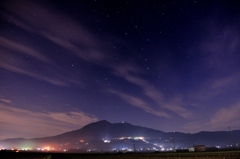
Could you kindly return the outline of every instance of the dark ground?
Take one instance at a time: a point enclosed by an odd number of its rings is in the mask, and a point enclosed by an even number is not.
[[[97,154],[91,154],[69,153],[50,153],[28,152],[7,152],[1,151],[0,154],[0,159],[240,159],[240,152],[239,150],[237,151],[229,151],[207,152],[174,152],[176,153],[172,152],[150,153],[128,153],[122,154],[114,153],[116,154],[111,153]]]

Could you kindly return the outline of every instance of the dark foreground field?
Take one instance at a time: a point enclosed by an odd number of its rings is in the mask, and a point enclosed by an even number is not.
[[[0,152],[0,158],[3,159],[240,159],[240,152],[239,150],[237,151],[229,151],[209,152],[186,152],[182,153],[178,152],[174,153],[173,152],[163,153],[145,153],[127,154],[129,153],[123,154],[87,154],[67,153],[44,153],[24,152],[17,152],[19,153],[11,152]]]

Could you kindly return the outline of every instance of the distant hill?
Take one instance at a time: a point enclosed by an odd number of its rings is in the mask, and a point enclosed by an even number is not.
[[[169,149],[173,149],[174,147],[178,149],[191,147],[194,145],[204,145],[208,147],[213,147],[218,146],[223,147],[227,147],[234,144],[234,142],[229,131],[206,132],[202,132],[191,134],[187,133],[175,132],[165,132],[144,127],[136,126],[129,123],[111,123],[105,120],[103,120],[84,126],[83,128],[58,135],[49,137],[29,139],[18,138],[1,140],[0,143],[0,147],[11,148],[33,148],[31,149],[42,148],[48,146],[53,147],[58,150],[67,149],[96,150],[104,150],[121,149],[125,148],[154,150]],[[240,140],[240,130],[236,130],[232,132],[236,140],[239,144]]]

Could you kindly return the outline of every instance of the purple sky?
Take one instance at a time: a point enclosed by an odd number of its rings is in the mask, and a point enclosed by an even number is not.
[[[227,130],[229,125],[232,129],[240,129],[240,29],[240,4],[236,1],[165,1],[143,0],[135,1],[111,0],[53,1],[33,1],[3,0],[0,4],[0,127],[0,139],[19,137],[29,138],[55,135],[80,128],[89,123],[104,119],[114,123],[125,121],[134,124],[168,132],[172,131],[189,132]]]

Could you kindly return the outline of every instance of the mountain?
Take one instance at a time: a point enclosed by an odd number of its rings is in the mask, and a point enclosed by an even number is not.
[[[214,147],[216,146],[227,147],[230,145],[234,145],[234,141],[229,131],[205,132],[201,132],[193,134],[177,132],[165,132],[149,128],[132,125],[129,123],[124,122],[120,123],[111,123],[105,120],[103,120],[84,126],[83,128],[58,135],[49,137],[29,139],[16,138],[14,139],[7,139],[0,141],[0,147],[4,147],[8,148],[12,147],[17,148],[21,148],[25,147],[34,149],[39,148],[49,147],[53,147],[58,150],[67,149],[95,150],[107,150],[128,148],[135,149],[147,149],[156,150],[176,148],[186,148],[191,147],[194,145],[204,145],[208,147]],[[234,136],[236,141],[239,142],[240,140],[240,130],[231,131]]]

